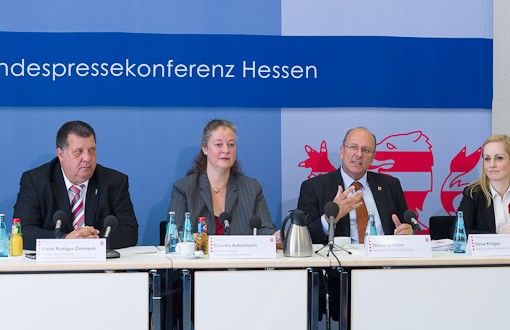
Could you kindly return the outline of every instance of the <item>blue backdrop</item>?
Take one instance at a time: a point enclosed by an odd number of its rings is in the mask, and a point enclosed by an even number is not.
[[[492,0],[433,0],[425,1],[394,0],[354,2],[346,0],[264,0],[245,2],[234,0],[207,1],[143,0],[83,1],[73,0],[27,1],[5,0],[0,5],[0,158],[0,211],[11,217],[21,173],[55,157],[55,134],[63,122],[79,119],[89,122],[97,131],[98,163],[129,174],[131,194],[140,226],[139,244],[156,244],[158,240],[158,223],[165,218],[173,182],[185,174],[197,151],[203,125],[213,118],[226,118],[238,124],[238,156],[245,174],[257,178],[263,187],[274,222],[278,225],[287,209],[295,207],[299,184],[310,175],[310,169],[298,165],[312,155],[310,147],[319,150],[322,140],[328,143],[331,157],[322,159],[338,167],[338,141],[350,126],[366,125],[381,137],[421,130],[433,146],[437,183],[417,181],[413,172],[406,181],[432,192],[424,203],[427,215],[441,209],[438,193],[453,157],[465,146],[470,154],[490,132],[490,111],[492,99]],[[178,65],[234,65],[233,77],[202,77],[198,74],[179,76],[174,67]],[[276,76],[284,67],[313,67],[309,78]],[[166,64],[173,59],[172,77],[141,77],[158,64]],[[242,64],[254,62],[263,68],[255,76],[243,76]],[[136,75],[126,74],[126,60],[135,64]],[[107,70],[94,72],[94,64],[106,63]]]

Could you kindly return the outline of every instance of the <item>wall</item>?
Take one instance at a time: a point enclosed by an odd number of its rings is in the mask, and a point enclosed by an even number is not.
[[[493,105],[492,132],[499,133],[510,134],[510,52],[510,2],[505,0],[495,0],[494,4],[494,92]]]
[[[247,35],[261,37],[263,48],[257,55],[273,54],[270,46],[273,41],[279,46],[290,40],[304,40],[290,60],[325,58],[337,69],[328,83],[304,85],[301,81],[283,82],[290,103],[298,99],[306,99],[309,103],[266,107],[247,104],[226,107],[221,103],[233,101],[236,91],[219,90],[215,106],[147,106],[143,104],[120,106],[128,97],[137,96],[148,103],[154,102],[146,91],[113,83],[100,91],[106,95],[116,95],[114,104],[86,104],[82,106],[35,107],[6,105],[0,108],[0,121],[3,125],[0,147],[3,158],[0,168],[3,189],[0,193],[0,210],[10,219],[21,173],[54,158],[54,136],[59,126],[67,120],[82,119],[93,125],[98,133],[98,160],[101,164],[121,170],[130,176],[131,193],[140,225],[140,244],[156,244],[158,240],[158,224],[165,216],[173,182],[184,174],[198,149],[198,142],[203,125],[212,118],[228,118],[239,126],[239,158],[247,175],[258,178],[263,186],[273,219],[277,225],[289,209],[294,207],[301,182],[319,170],[298,165],[310,157],[311,148],[320,151],[321,142],[326,141],[329,147],[326,157],[332,168],[339,167],[338,151],[340,139],[349,127],[362,125],[373,129],[380,141],[386,137],[420,131],[434,148],[434,167],[424,174],[412,169],[407,173],[399,173],[410,192],[428,195],[423,202],[424,217],[446,213],[441,198],[446,178],[459,173],[451,173],[451,163],[461,149],[468,154],[476,152],[480,142],[490,133],[491,115],[490,102],[476,101],[481,89],[492,92],[492,85],[485,80],[491,64],[483,56],[490,48],[492,33],[492,1],[466,0],[411,2],[402,0],[368,1],[364,3],[330,0],[318,4],[303,0],[259,1],[249,4],[231,0],[186,2],[157,0],[148,5],[145,1],[74,1],[54,0],[49,2],[8,0],[2,3],[0,13],[0,31],[37,32],[46,35],[61,32],[83,33],[121,32],[115,36],[137,33],[175,35],[199,35],[205,40],[210,40],[211,35],[227,35],[227,39]],[[46,86],[44,90],[25,84],[23,89],[6,82],[0,92],[0,100],[28,99],[32,96],[87,100],[96,97],[97,86],[67,84],[66,94],[58,94],[63,82]],[[251,100],[272,101],[279,96],[271,86],[258,81],[256,88],[243,90]],[[68,57],[70,48],[54,46],[39,49],[45,55]],[[0,61],[6,55],[24,56],[22,47],[3,47],[0,51]],[[500,109],[508,107],[498,104],[508,89],[506,79],[497,72],[503,84],[494,103]],[[198,103],[204,93],[199,87],[185,93],[185,98]],[[337,104],[322,105],[326,89]],[[477,167],[469,167],[465,182],[476,176]],[[165,86],[158,94],[167,96],[176,91]],[[83,54],[93,53],[94,46],[83,48]],[[480,68],[482,79],[470,79]],[[504,57],[505,51],[493,55],[496,61]],[[113,43],[107,50],[115,52],[120,45]],[[467,47],[455,54],[457,43]],[[370,51],[360,40],[370,40]],[[253,49],[236,49],[252,55]],[[508,11],[508,3],[496,2]],[[470,84],[472,93],[462,89]],[[324,42],[326,36],[335,42]],[[477,69],[469,69],[481,62]]]

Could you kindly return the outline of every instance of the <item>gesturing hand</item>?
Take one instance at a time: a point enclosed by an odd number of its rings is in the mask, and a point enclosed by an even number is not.
[[[359,207],[363,204],[363,193],[359,190],[351,194],[355,189],[354,185],[349,187],[344,191],[342,186],[339,184],[337,193],[333,201],[338,205],[340,210],[339,213],[335,219],[336,224],[340,219],[346,215],[351,211]]]

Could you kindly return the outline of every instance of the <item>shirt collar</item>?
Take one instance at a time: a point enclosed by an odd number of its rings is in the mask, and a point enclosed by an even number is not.
[[[87,180],[81,184],[80,185],[76,185],[71,182],[66,176],[62,168],[61,168],[65,183],[66,187],[66,190],[69,190],[71,186],[80,186],[84,185],[84,189],[85,188],[88,186],[89,180]]]
[[[367,176],[367,171],[359,180],[355,180],[353,179],[344,171],[342,165],[340,168],[342,178],[344,182],[344,186],[345,188],[344,190],[351,186],[353,182],[357,181],[360,182],[363,188],[363,189],[367,189],[369,186],[368,187]]]
[[[499,195],[495,189],[493,187],[491,183],[489,186],[491,194],[491,196],[493,199],[497,196],[499,196]],[[503,197],[502,195],[501,198],[504,198],[510,191],[510,185],[509,187],[505,193]]]

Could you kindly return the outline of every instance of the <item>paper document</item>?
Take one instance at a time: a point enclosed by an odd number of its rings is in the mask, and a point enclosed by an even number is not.
[[[453,250],[453,243],[452,239],[443,239],[439,240],[432,240],[432,250],[435,251],[444,251]]]

